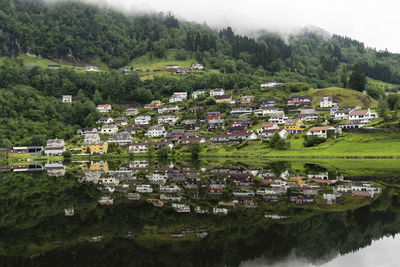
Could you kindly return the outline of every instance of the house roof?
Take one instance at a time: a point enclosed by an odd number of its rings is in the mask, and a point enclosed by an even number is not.
[[[182,124],[196,124],[197,122],[198,121],[194,119],[192,120],[186,120],[182,121]]]
[[[261,127],[272,127],[276,125],[276,123],[263,123],[262,122]]]
[[[368,112],[368,110],[354,110],[350,112],[349,115],[352,116],[366,115]]]
[[[285,124],[286,125],[293,125],[297,124],[298,121],[301,121],[301,119],[297,118],[293,119],[289,119]]]
[[[326,130],[333,129],[333,127],[329,126],[320,126],[318,127],[314,127],[309,130],[310,131],[317,131]]]
[[[227,99],[231,98],[231,95],[227,94],[223,94],[225,95],[219,95],[215,96],[215,99]]]

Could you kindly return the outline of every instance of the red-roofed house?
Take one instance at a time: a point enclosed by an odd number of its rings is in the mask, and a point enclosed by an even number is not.
[[[111,111],[112,109],[111,105],[109,104],[99,104],[101,105],[97,105],[97,111],[101,113],[106,113]]]
[[[279,127],[276,123],[270,122],[266,123],[262,123],[261,125],[260,132],[266,130],[279,129]]]
[[[374,113],[372,113],[370,109],[366,109],[368,110],[354,110],[349,113],[349,122],[355,124],[366,124],[372,121],[373,119],[378,118],[378,114]]]

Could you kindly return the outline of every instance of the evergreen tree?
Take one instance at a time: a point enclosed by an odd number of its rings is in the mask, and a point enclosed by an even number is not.
[[[378,102],[378,108],[377,112],[379,116],[385,120],[385,121],[389,119],[388,116],[388,105],[387,101],[382,97],[384,96],[380,96]]]
[[[359,91],[361,91],[365,90],[366,82],[366,77],[359,64],[357,64],[353,66],[353,69],[349,79],[349,84],[348,82],[349,88]]]
[[[342,70],[340,77],[341,84],[343,88],[347,88],[348,84],[347,68],[344,66],[343,65]]]
[[[97,90],[95,90],[95,92],[93,96],[93,101],[96,105],[101,104],[103,103],[103,99],[99,91]]]

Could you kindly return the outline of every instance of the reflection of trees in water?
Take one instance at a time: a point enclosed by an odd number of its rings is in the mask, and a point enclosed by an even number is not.
[[[0,265],[5,262],[9,263],[14,255],[21,255],[30,244],[44,244],[59,241],[72,244],[82,237],[87,238],[92,236],[105,235],[107,240],[97,244],[77,243],[56,249],[32,260],[33,265],[47,266],[60,266],[60,260],[66,265],[99,266],[108,265],[135,266],[205,266],[222,265],[237,266],[243,261],[263,256],[273,263],[291,253],[313,262],[326,261],[336,256],[338,252],[346,253],[370,244],[371,240],[400,231],[400,201],[399,192],[393,189],[387,190],[369,206],[346,212],[332,212],[297,210],[298,216],[292,217],[285,223],[269,221],[258,210],[237,211],[226,217],[204,216],[193,214],[178,214],[169,209],[156,209],[148,203],[136,206],[118,205],[110,207],[98,207],[97,202],[99,192],[93,187],[82,185],[76,182],[76,174],[68,171],[64,177],[45,177],[43,172],[21,173],[5,173],[0,180],[0,219],[0,254],[8,254],[10,257],[0,259]],[[207,227],[209,234],[204,240],[188,241],[178,240],[164,241],[155,236],[149,240],[137,239],[130,240],[125,238],[127,231],[137,235],[142,234],[145,225],[169,228],[177,228],[203,229]],[[291,167],[291,162],[273,162],[264,166],[271,169],[277,175]],[[200,168],[204,163],[198,160],[191,162],[174,162],[180,167]],[[74,217],[63,217],[64,207],[80,207]],[[14,258],[16,265],[30,261],[26,258]],[[122,164],[118,162],[114,165],[118,167]]]
[[[400,232],[400,216],[399,197],[393,189],[385,191],[381,197],[370,205],[353,211],[337,212],[311,211],[299,211],[298,217],[293,217],[283,223],[266,220],[263,215],[256,212],[236,212],[227,217],[201,216],[194,214],[177,214],[169,209],[158,209],[146,204],[134,207],[121,205],[112,207],[102,207],[71,217],[58,216],[37,220],[32,217],[27,223],[32,224],[22,230],[10,226],[2,228],[2,233],[7,232],[11,233],[1,237],[2,242],[17,245],[20,241],[30,243],[35,241],[76,240],[81,236],[95,236],[101,234],[110,237],[98,244],[81,243],[56,249],[32,260],[35,265],[50,265],[63,261],[64,265],[99,266],[107,265],[134,266],[238,266],[242,261],[253,259],[262,256],[270,262],[277,261],[293,253],[297,257],[303,258],[315,263],[325,262],[341,253],[347,253],[369,245],[372,240]],[[189,241],[180,240],[164,241],[156,236],[149,239],[123,239],[127,232],[139,235],[145,225],[152,225],[160,227],[186,227],[192,229],[204,228],[205,224],[209,230],[209,236],[203,240]]]

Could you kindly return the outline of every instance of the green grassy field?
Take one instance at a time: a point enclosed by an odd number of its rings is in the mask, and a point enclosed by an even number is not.
[[[142,79],[146,79],[153,78],[156,74],[161,76],[166,75],[171,75],[169,71],[167,71],[167,65],[179,65],[180,68],[190,68],[193,63],[196,63],[196,60],[190,57],[185,60],[176,60],[175,55],[178,51],[175,49],[171,49],[167,51],[165,58],[158,58],[149,53],[134,59],[128,64],[128,67],[132,67],[135,69],[140,69],[140,76]],[[162,71],[152,72],[155,70],[160,70]]]
[[[48,65],[61,65],[61,67],[66,68],[70,68],[75,70],[84,72],[85,70],[85,65],[75,65],[71,63],[65,61],[59,60],[56,61],[44,58],[29,56],[26,54],[22,53],[16,58],[23,61],[24,65],[35,65],[42,68],[48,68]],[[98,67],[100,71],[108,71],[108,66],[100,60],[92,59],[90,63]],[[6,59],[6,57],[1,57],[0,59],[0,63]]]
[[[369,89],[378,89],[382,91],[383,92],[400,89],[400,85],[393,84],[377,80],[367,77],[367,83],[366,88]]]
[[[397,134],[355,134],[343,134],[338,138],[329,140],[315,147],[304,147],[302,138],[297,139],[293,138],[289,141],[292,147],[288,150],[274,150],[268,147],[268,145],[260,141],[253,141],[249,142],[238,149],[233,146],[223,146],[217,145],[210,146],[202,151],[202,155],[207,157],[211,156],[242,157],[301,157],[310,158],[314,157],[327,158],[356,157],[364,158],[385,157],[400,157],[400,136]]]
[[[318,89],[312,89],[304,93],[314,98],[316,106],[319,106],[319,98],[325,96],[335,96],[339,98],[339,107],[345,107],[358,105],[365,108],[369,107],[373,108],[377,107],[377,101],[371,97],[360,92],[354,90],[336,87],[328,87],[330,88]]]

